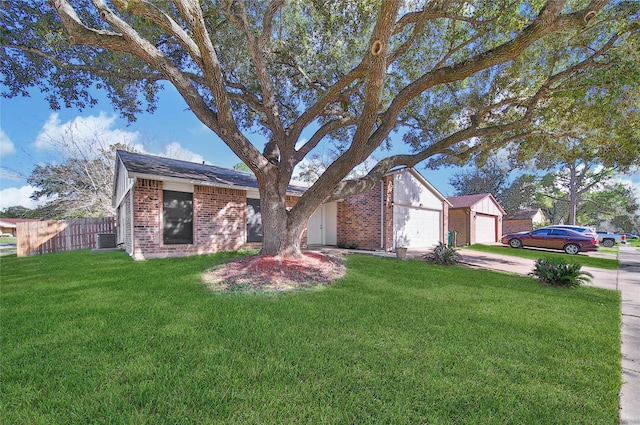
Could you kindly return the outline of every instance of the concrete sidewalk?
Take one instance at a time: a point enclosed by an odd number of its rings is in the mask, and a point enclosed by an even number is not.
[[[620,265],[617,276],[617,282],[622,298],[622,365],[623,383],[620,396],[621,411],[620,416],[620,423],[628,425],[640,425],[640,253],[637,248],[629,246],[622,246],[619,252]]]
[[[583,269],[593,274],[592,284],[597,287],[620,291],[622,300],[622,325],[621,329],[622,339],[622,377],[623,381],[620,396],[620,423],[627,425],[640,425],[640,253],[637,248],[629,246],[620,246],[618,257],[620,264],[618,272],[587,267]],[[535,261],[505,255],[491,254],[464,249],[459,251],[462,255],[464,263],[472,267],[508,272],[526,275],[533,270]]]

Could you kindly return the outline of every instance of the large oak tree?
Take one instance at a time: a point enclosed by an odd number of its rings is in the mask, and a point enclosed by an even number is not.
[[[92,90],[104,89],[120,114],[131,120],[145,109],[152,111],[163,82],[173,84],[193,113],[231,148],[256,176],[259,184],[264,234],[262,254],[300,255],[300,238],[310,216],[321,203],[370,189],[389,169],[399,165],[413,166],[424,160],[464,162],[471,156],[492,150],[527,133],[538,117],[537,112],[557,96],[594,98],[613,91],[588,89],[614,86],[624,93],[625,87],[616,84],[617,75],[636,58],[628,54],[638,42],[637,5],[633,2],[598,0],[559,1],[353,0],[220,0],[50,0],[2,2],[0,67],[7,96],[25,95],[34,85],[49,94],[50,107],[88,107],[95,103]],[[286,210],[285,193],[295,167],[325,140],[333,141],[339,154],[291,210]],[[380,159],[366,176],[345,182],[344,177],[380,147],[388,147],[395,130],[409,149]],[[269,143],[253,144],[249,137],[258,130]],[[304,131],[314,131],[311,137],[302,138]]]

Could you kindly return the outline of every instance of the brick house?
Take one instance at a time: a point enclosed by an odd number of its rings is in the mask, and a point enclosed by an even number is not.
[[[417,249],[430,248],[447,239],[449,201],[428,182],[414,168],[401,168],[387,173],[375,187],[363,193],[348,197],[337,203],[337,238],[338,245],[373,250],[392,250],[399,246]]]
[[[258,185],[254,175],[230,169],[117,150],[113,197],[117,224],[116,242],[135,259],[192,255],[259,246],[262,239]],[[429,247],[446,238],[448,201],[413,169],[406,168],[388,173],[372,190],[342,200],[321,205],[310,219],[301,245],[335,245],[368,249],[393,249],[397,243],[410,247]],[[288,207],[292,207],[307,188],[303,185],[289,185],[287,196]]]
[[[530,231],[547,223],[548,221],[543,211],[539,208],[532,208],[518,211],[515,213],[508,216],[503,219],[503,232],[504,234],[520,232],[521,231]]]
[[[17,224],[20,223],[41,221],[38,219],[30,219],[8,218],[0,218],[0,234],[6,237],[17,237]]]
[[[456,232],[456,241],[455,245],[459,246],[463,245],[479,243],[489,243],[499,241],[503,233],[502,228],[502,220],[506,212],[494,197],[488,193],[484,193],[447,198],[451,204],[449,211],[449,229]]]

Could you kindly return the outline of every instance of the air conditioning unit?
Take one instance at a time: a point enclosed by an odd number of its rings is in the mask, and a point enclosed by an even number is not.
[[[96,240],[98,249],[116,248],[116,235],[112,233],[98,233]]]

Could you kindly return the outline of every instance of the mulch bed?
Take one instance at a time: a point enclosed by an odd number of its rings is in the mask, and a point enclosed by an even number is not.
[[[206,272],[203,276],[203,280],[209,289],[216,291],[278,292],[282,292],[327,285],[343,277],[346,271],[345,262],[343,257],[315,252],[305,252],[302,257],[296,258],[256,255],[231,261]]]

